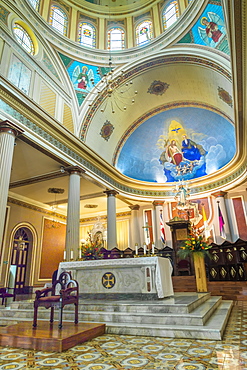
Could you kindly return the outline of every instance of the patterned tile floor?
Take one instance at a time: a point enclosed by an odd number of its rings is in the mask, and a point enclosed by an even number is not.
[[[161,338],[112,335],[107,334],[72,348],[62,353],[51,353],[0,347],[0,370],[34,369],[51,370],[57,370],[61,369],[72,370],[139,370],[162,370],[167,369],[186,370],[200,370],[221,369],[238,370],[247,369],[247,302],[237,302],[234,306],[222,341],[196,340],[182,340],[170,338]]]

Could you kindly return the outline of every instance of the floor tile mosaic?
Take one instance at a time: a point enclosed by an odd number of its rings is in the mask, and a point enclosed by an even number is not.
[[[232,310],[225,333],[222,341],[197,340],[166,338],[141,337],[121,335],[109,335],[107,334],[72,348],[62,353],[52,353],[29,350],[23,350],[5,347],[0,347],[0,370],[36,369],[47,370],[82,370],[168,370],[172,369],[179,370],[212,370],[216,369],[241,370],[247,369],[247,302],[236,302]]]

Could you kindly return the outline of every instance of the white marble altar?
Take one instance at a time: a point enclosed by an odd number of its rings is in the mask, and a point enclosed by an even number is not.
[[[79,284],[79,291],[81,296],[88,297],[100,298],[115,296],[116,299],[120,297],[127,299],[139,296],[144,299],[155,298],[162,298],[174,295],[171,276],[172,272],[172,268],[169,258],[155,257],[124,258],[119,259],[61,262],[59,266],[58,274],[64,271],[70,271],[73,278],[77,280]]]

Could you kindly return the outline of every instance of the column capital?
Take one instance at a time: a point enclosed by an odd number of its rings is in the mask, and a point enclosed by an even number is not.
[[[164,205],[164,201],[153,201],[153,203],[152,203],[154,207],[159,206],[163,206]]]
[[[128,207],[131,209],[131,211],[135,210],[139,210],[140,209],[140,205],[136,204],[137,205],[132,205]]]
[[[11,134],[16,137],[19,136],[24,133],[24,130],[23,130],[16,125],[7,120],[0,122],[0,133],[5,132]]]
[[[225,198],[223,197],[228,193],[224,191],[219,191],[217,192],[210,194],[216,198],[221,197]]]
[[[71,174],[76,174],[81,175],[86,172],[85,170],[78,166],[67,166],[69,167],[64,167],[64,171],[68,172],[71,176]]]
[[[107,197],[112,196],[117,196],[115,195],[119,194],[116,190],[110,189],[112,190],[107,190],[102,193],[108,194],[107,195]]]

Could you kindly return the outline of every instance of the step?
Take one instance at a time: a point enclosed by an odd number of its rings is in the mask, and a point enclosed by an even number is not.
[[[231,301],[222,301],[222,302],[215,312],[211,319],[203,326],[186,326],[158,325],[154,325],[150,326],[144,323],[140,325],[129,325],[118,323],[119,324],[114,323],[106,322],[106,333],[111,334],[133,335],[140,336],[165,337],[173,338],[190,339],[222,340],[224,331],[232,308],[233,302]]]

